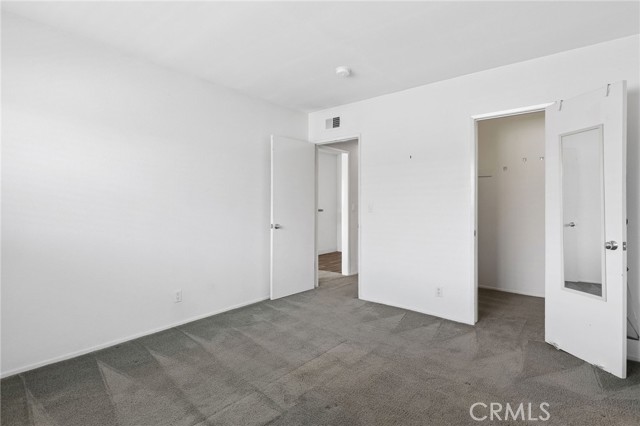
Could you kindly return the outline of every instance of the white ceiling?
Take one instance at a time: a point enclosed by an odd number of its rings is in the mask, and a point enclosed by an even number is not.
[[[2,9],[100,42],[152,61],[290,108],[312,111],[360,100],[441,80],[639,33],[639,2],[282,2],[43,2],[2,2]],[[354,76],[344,80],[335,76],[334,69],[340,65],[351,66]]]

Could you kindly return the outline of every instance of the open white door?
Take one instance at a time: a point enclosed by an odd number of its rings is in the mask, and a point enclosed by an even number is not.
[[[271,249],[270,282],[271,300],[312,289],[315,285],[315,168],[315,145],[304,141],[271,135]]]
[[[626,82],[622,81],[569,100],[557,102],[546,109],[546,267],[545,340],[554,346],[622,378],[626,378],[627,350],[626,320],[627,316],[626,246]]]

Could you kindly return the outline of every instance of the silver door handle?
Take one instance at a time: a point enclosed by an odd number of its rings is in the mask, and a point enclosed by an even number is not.
[[[610,241],[605,243],[605,248],[609,250],[616,250],[618,247],[618,243],[615,241]]]
[[[565,227],[574,227],[576,226],[574,222],[570,222],[566,224],[565,223]]]
[[[280,229],[283,227],[279,224],[272,224],[271,227],[273,229]]]

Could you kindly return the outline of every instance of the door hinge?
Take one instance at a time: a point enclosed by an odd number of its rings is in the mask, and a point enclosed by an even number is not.
[[[627,249],[627,242],[623,242],[622,245],[623,251],[626,251]]]

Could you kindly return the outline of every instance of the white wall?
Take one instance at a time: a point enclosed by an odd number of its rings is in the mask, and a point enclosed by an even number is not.
[[[630,310],[639,311],[640,274],[640,151],[638,147],[639,121],[639,36],[625,38],[473,74],[310,114],[310,139],[318,141],[361,133],[361,204],[360,297],[473,324],[473,262],[472,187],[474,180],[472,173],[473,153],[471,116],[550,102],[574,96],[602,86],[608,82],[627,79],[629,92],[628,119],[628,166],[629,260]],[[340,115],[342,128],[324,130],[324,119]],[[436,298],[436,287],[443,287],[444,297]]]
[[[317,208],[324,210],[317,213],[318,238],[317,243],[319,255],[338,251],[338,178],[338,155],[319,151],[318,154],[318,182],[317,180],[318,199]]]
[[[4,375],[206,315],[269,297],[269,133],[301,138],[307,137],[307,115],[241,96],[235,92],[182,75],[3,13],[2,23],[2,371]],[[173,303],[173,290],[183,288],[183,303]]]
[[[349,192],[348,196],[349,200],[349,244],[350,248],[349,255],[349,275],[357,274],[359,269],[358,262],[358,228],[359,224],[358,217],[358,207],[359,203],[358,188],[359,174],[358,161],[358,139],[326,145],[327,146],[345,151],[349,153],[349,161],[348,165],[349,173],[348,182]]]
[[[478,282],[480,286],[535,296],[544,297],[545,285],[544,259],[545,255],[545,215],[544,202],[545,198],[544,163],[545,137],[544,113],[540,112],[478,121],[478,176],[478,206]]]

